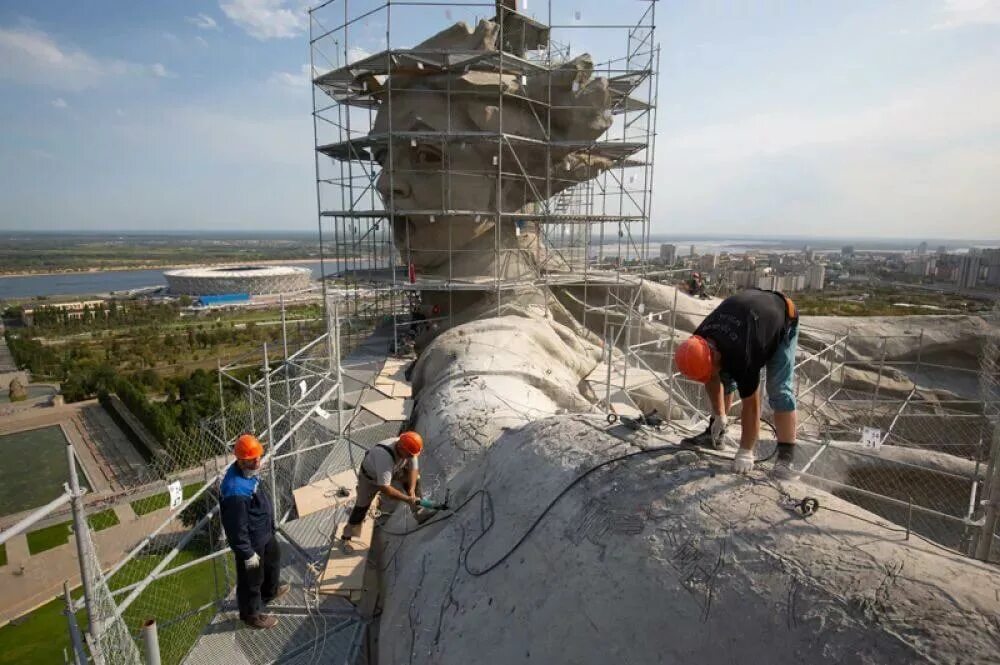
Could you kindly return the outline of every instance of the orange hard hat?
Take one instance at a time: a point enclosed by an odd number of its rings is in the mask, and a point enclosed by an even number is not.
[[[675,362],[678,369],[686,378],[702,383],[707,383],[713,375],[713,368],[712,351],[707,341],[702,336],[693,335],[677,347],[675,354]]]
[[[239,436],[234,448],[234,453],[237,459],[242,460],[255,459],[263,456],[263,446],[253,434],[246,433]]]
[[[419,455],[422,450],[423,442],[421,435],[414,431],[407,431],[399,434],[398,443],[402,450],[409,454],[414,456]]]

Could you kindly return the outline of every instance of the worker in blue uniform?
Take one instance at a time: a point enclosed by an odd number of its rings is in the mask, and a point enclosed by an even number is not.
[[[276,616],[264,613],[265,605],[289,591],[289,585],[280,583],[281,552],[275,533],[272,502],[260,483],[259,474],[264,448],[253,434],[244,434],[238,438],[234,451],[237,460],[228,468],[220,487],[220,499],[222,522],[229,545],[235,556],[237,579],[236,595],[240,618],[248,626],[258,629],[269,629],[277,624]]]

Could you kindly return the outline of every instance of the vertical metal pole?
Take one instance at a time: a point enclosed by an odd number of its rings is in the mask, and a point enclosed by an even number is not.
[[[289,357],[287,335],[286,311],[283,294],[279,294],[281,327],[282,331],[283,361],[283,365],[285,378],[285,386],[286,408],[290,408],[291,404],[289,367],[288,358]]]
[[[276,461],[274,458],[274,445],[275,441],[274,436],[271,402],[270,369],[267,342],[263,345],[266,411],[267,425],[267,437],[269,452],[271,458],[268,464],[268,470],[271,487],[273,516],[275,525],[278,525],[279,513],[279,494],[275,479],[275,469]]]
[[[220,407],[220,412],[222,428],[222,438],[224,441],[228,441],[230,437],[229,436],[227,424],[222,375],[221,360],[217,360],[217,372]]]
[[[675,365],[673,356],[675,347],[676,325],[676,314],[678,291],[675,286],[673,304],[671,314],[671,325],[670,339],[668,347],[668,353],[669,361],[667,364],[667,368],[669,379],[669,384],[667,404],[667,416],[668,421],[672,419],[672,406],[675,387]]]
[[[65,605],[64,613],[67,618],[70,637],[73,650],[73,661],[74,665],[87,665],[87,659],[79,629],[73,609],[74,605],[69,588],[68,581],[64,581],[63,588],[63,594]]]
[[[72,511],[73,527],[86,609],[88,617],[88,631],[96,651],[93,655],[95,662],[103,662],[103,657],[100,652],[99,641],[101,630],[101,620],[97,612],[95,592],[91,575],[90,552],[87,543],[87,524],[83,506],[83,492],[80,488],[76,464],[75,452],[71,444],[67,444],[67,458],[69,466],[70,488],[72,495]]]
[[[607,351],[606,391],[606,402],[608,415],[614,412],[610,398],[611,396],[611,381],[612,361],[613,357],[612,350],[612,335],[607,331],[605,339],[605,347]]]
[[[990,460],[987,471],[983,494],[983,504],[985,508],[984,520],[980,532],[976,550],[976,558],[985,561],[990,561],[994,537],[1000,524],[1000,420],[991,418],[992,434],[992,440]]]
[[[339,308],[335,299],[333,303],[334,325],[333,330],[335,355],[331,360],[333,361],[335,370],[335,380],[337,384],[338,401],[337,416],[337,426],[338,436],[344,437],[342,410],[343,406],[344,394],[341,367],[341,353],[339,323]]]
[[[873,393],[869,417],[869,425],[874,424],[874,417],[876,401],[880,390],[880,386],[883,374],[886,354],[887,337],[882,335],[882,346],[876,385]]]
[[[155,619],[149,618],[144,621],[141,628],[141,632],[146,660],[146,665],[161,665],[160,650],[159,648],[157,627]]]

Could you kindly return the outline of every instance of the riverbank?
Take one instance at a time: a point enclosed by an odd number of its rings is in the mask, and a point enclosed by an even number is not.
[[[53,271],[27,271],[4,273],[0,273],[0,279],[22,277],[73,275],[89,275],[107,272],[119,272],[149,270],[167,270],[191,268],[207,266],[218,266],[242,264],[265,265],[279,265],[316,263],[320,261],[318,257],[281,260],[275,259],[242,261],[238,260],[214,261],[195,263],[176,264],[172,263],[150,263],[105,267],[94,267],[86,269],[72,269]]]

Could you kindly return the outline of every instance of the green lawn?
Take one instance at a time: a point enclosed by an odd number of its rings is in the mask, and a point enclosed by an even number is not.
[[[34,531],[28,532],[26,535],[27,542],[30,554],[36,554],[56,547],[67,543],[71,534],[71,521],[62,522]]]
[[[133,634],[145,618],[155,616],[158,622],[162,662],[166,665],[178,665],[213,614],[213,608],[193,614],[195,609],[217,598],[217,582],[219,593],[224,593],[223,564],[232,567],[231,556],[204,563],[151,584],[126,611],[123,617]],[[52,601],[12,624],[0,628],[0,665],[45,665],[62,662],[63,648],[69,649],[70,643],[62,598]],[[121,569],[110,582],[111,589],[123,587],[138,581],[161,561],[161,556],[139,556]],[[203,555],[201,551],[181,551],[171,564],[171,568],[191,561]],[[86,624],[86,612],[80,611],[77,616],[82,631]],[[169,620],[188,613],[192,616],[171,625]],[[72,596],[79,597],[80,591],[75,591]]]
[[[70,649],[70,641],[67,622],[64,612],[65,604],[61,598],[57,598],[31,613],[0,629],[0,665],[38,665],[63,662],[63,649]],[[82,610],[76,614],[82,633],[86,628],[86,613]],[[72,592],[74,598],[79,597],[82,592],[79,590]]]
[[[169,492],[163,492],[131,502],[131,506],[137,515],[141,516],[169,506]],[[190,498],[203,484],[199,482],[183,486],[182,493],[184,499]]]
[[[91,514],[87,516],[88,523],[91,529],[95,531],[100,531],[118,525],[120,522],[116,514],[113,509],[106,509],[106,510]]]

